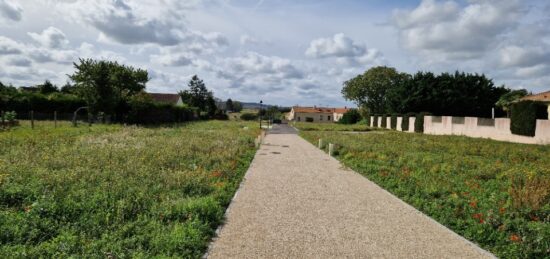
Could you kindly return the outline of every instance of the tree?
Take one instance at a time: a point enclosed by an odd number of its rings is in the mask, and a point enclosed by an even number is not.
[[[59,89],[48,80],[46,80],[42,85],[38,85],[38,90],[39,88],[40,93],[44,94],[48,94],[52,93],[59,92]]]
[[[66,84],[61,87],[60,91],[63,93],[68,94],[72,94],[76,93],[76,87],[75,85],[71,85],[70,82],[66,82]]]
[[[527,90],[523,89],[519,89],[521,90],[513,90],[507,93],[502,95],[496,103],[495,105],[505,111],[507,115],[507,117],[510,117],[510,106],[517,101],[528,94]]]
[[[214,107],[216,107],[214,98],[212,92],[208,91],[203,81],[195,74],[190,81],[188,85],[189,89],[188,90],[184,90],[179,93],[182,98],[183,102],[187,104],[192,107],[196,107],[203,111],[210,113],[215,110]]]
[[[360,107],[366,108],[371,113],[387,113],[389,108],[388,94],[392,88],[398,87],[401,84],[410,76],[404,73],[400,73],[394,68],[383,66],[378,67],[374,67],[368,70],[363,74],[344,82],[342,93],[345,99],[355,102]]]
[[[127,101],[128,98],[144,90],[146,82],[149,80],[147,70],[138,69],[128,66],[121,65],[116,62],[108,61],[98,61],[91,59],[79,59],[79,63],[74,63],[76,72],[68,77],[75,82],[77,95],[84,99],[89,107],[92,113],[103,112],[110,114],[114,112],[116,107],[121,103]]]
[[[226,105],[226,110],[229,111],[234,111],[234,107],[233,102],[230,98],[228,100],[227,98]]]
[[[236,112],[241,112],[243,108],[242,103],[237,101],[233,101],[233,111]]]
[[[350,110],[346,112],[338,122],[338,123],[343,124],[354,124],[360,121],[361,119],[361,115],[358,109],[350,109]]]

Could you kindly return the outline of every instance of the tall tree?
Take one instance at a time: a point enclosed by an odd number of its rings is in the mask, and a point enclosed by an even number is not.
[[[145,85],[149,78],[146,70],[138,69],[128,66],[121,65],[116,62],[106,61],[98,61],[91,59],[79,59],[79,63],[74,63],[75,73],[68,77],[75,82],[78,95],[85,100],[93,113],[101,111],[109,114],[114,112],[116,106],[120,103],[127,100],[131,96],[145,89]]]
[[[388,102],[388,93],[390,93],[391,89],[397,87],[405,82],[409,76],[408,74],[400,73],[394,68],[383,66],[375,67],[368,70],[363,74],[344,82],[342,93],[345,99],[355,102],[358,106],[366,109],[371,113],[385,113],[391,111],[390,102]]]
[[[226,103],[225,107],[226,105],[226,110],[229,111],[234,111],[234,107],[233,102],[230,98],[228,99],[227,99]]]
[[[38,85],[38,90],[39,88],[40,93],[44,94],[48,94],[57,92],[60,90],[56,87],[58,86],[53,85],[49,80],[46,80],[42,85]]]
[[[195,74],[190,81],[188,85],[189,89],[188,90],[184,90],[179,93],[181,95],[183,102],[187,104],[192,107],[196,107],[203,111],[210,113],[216,112],[214,107],[216,107],[214,98],[212,92],[208,91],[203,81]]]

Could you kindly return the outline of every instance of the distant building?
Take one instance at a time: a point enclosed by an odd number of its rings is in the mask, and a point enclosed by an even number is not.
[[[330,123],[339,121],[347,111],[351,110],[346,107],[342,108],[338,108],[316,107],[306,107],[294,106],[288,114],[286,118],[290,121],[303,122],[311,122]]]
[[[530,95],[524,97],[519,100],[522,101],[535,101],[545,103],[548,107],[548,119],[550,119],[550,91],[546,91],[538,94]]]
[[[178,94],[174,94],[156,93],[148,93],[154,101],[162,103],[166,103],[171,104],[178,106],[182,106],[183,104],[183,102],[181,96]]]

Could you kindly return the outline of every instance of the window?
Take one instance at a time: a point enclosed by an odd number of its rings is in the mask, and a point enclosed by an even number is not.
[[[328,116],[327,120],[330,121],[331,120],[331,116]]]
[[[323,119],[323,115],[320,115],[320,121],[324,120]]]
[[[298,121],[300,121],[300,117],[298,117]]]

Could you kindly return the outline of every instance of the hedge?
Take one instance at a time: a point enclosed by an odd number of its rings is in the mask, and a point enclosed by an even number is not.
[[[424,117],[427,116],[431,115],[431,113],[427,112],[422,112],[416,115],[415,126],[414,128],[415,132],[419,133],[423,133],[424,131]]]
[[[86,106],[86,103],[81,99],[75,96],[60,94],[53,94],[48,96],[37,93],[26,93],[24,94],[18,94],[11,96],[5,96],[0,99],[0,110],[4,110],[15,111],[20,114],[26,114],[32,110],[36,112],[49,113],[56,111],[59,113],[71,113],[80,107]]]
[[[512,104],[511,109],[511,121],[510,128],[512,133],[514,134],[526,136],[535,136],[536,128],[536,119],[547,119],[548,117],[547,106],[541,102],[531,101],[522,101],[517,103]]]
[[[373,118],[374,122],[373,120],[373,127],[379,127],[378,123],[378,119],[379,115],[374,115]]]
[[[387,128],[387,114],[383,114],[382,116],[381,127],[383,128]]]
[[[358,110],[356,109],[350,109],[350,110],[346,112],[338,122],[338,123],[343,124],[355,124],[359,121],[361,120],[361,116]]]
[[[250,113],[243,113],[240,117],[241,120],[250,121],[258,119],[258,116],[256,114]]]
[[[390,120],[390,125],[391,129],[392,129],[396,130],[397,128],[397,117],[401,115],[397,114],[392,114]]]
[[[128,103],[129,110],[124,121],[131,124],[155,124],[170,123],[190,121],[195,119],[195,115],[198,111],[194,108],[175,106],[170,104],[140,101],[132,101]]]
[[[409,131],[409,118],[412,117],[416,116],[416,114],[414,113],[408,113],[403,115],[403,118],[401,126],[402,131]]]

